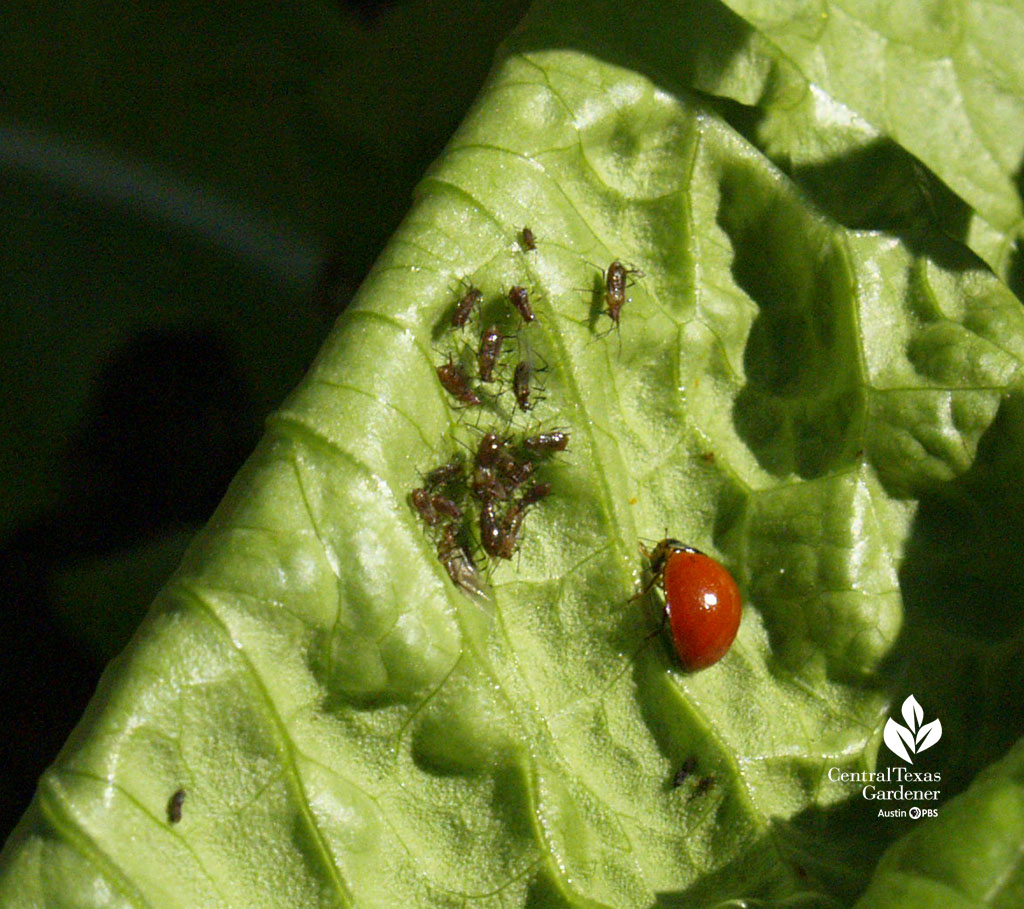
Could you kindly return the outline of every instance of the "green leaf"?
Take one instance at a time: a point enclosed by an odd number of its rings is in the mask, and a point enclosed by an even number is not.
[[[0,895],[25,905],[105,901],[112,904],[275,905],[702,906],[740,899],[849,905],[867,885],[879,855],[904,831],[828,770],[874,771],[885,719],[910,692],[943,722],[943,739],[920,760],[941,761],[944,797],[953,796],[1012,744],[1021,719],[1020,575],[1024,312],[1005,285],[893,183],[880,198],[865,167],[846,167],[842,197],[887,223],[849,225],[767,154],[758,129],[776,112],[760,29],[715,4],[636,4],[541,2],[507,44],[479,101],[420,186],[413,206],[300,386],[271,420],[265,437],[101,689],[5,850]],[[482,568],[486,595],[468,596],[453,584],[408,499],[423,475],[494,429],[515,438],[559,426],[572,444],[539,467],[553,493],[525,516],[517,558]],[[719,558],[736,576],[747,602],[736,645],[718,665],[686,675],[657,631],[658,596],[634,601],[644,564],[637,546],[668,534]],[[495,401],[463,409],[439,385],[436,368],[450,357],[472,361],[476,333],[449,328],[463,281],[482,288],[485,313],[511,335]],[[608,333],[600,280],[613,258],[638,267],[616,330]],[[510,370],[521,355],[542,364],[543,399],[527,417],[510,404]],[[509,286],[527,286],[538,320],[523,327],[504,301]],[[944,89],[921,75],[913,88],[937,111]],[[184,788],[181,822],[168,823],[168,800]],[[848,120],[835,127],[839,158],[850,149]],[[922,151],[894,133],[917,174]],[[698,771],[676,788],[672,778],[693,757]],[[527,253],[517,239],[527,224],[538,246]],[[928,185],[948,180],[937,163]]]
[[[930,214],[984,258],[999,273],[1021,279],[1020,247],[1024,177],[1024,73],[1017,50],[1024,36],[1024,23],[1015,4],[983,3],[950,4],[933,0],[912,0],[893,4],[809,2],[764,3],[759,0],[730,0],[727,5],[753,28],[752,55],[766,76],[761,101],[766,109],[767,145],[773,152],[804,168],[834,157],[840,149],[881,171],[883,188],[894,168],[905,167],[911,155],[928,168],[963,202],[959,216],[936,210],[949,207],[951,200],[933,198],[925,181],[917,189]],[[903,190],[914,193],[913,183],[903,180]]]
[[[938,819],[905,836],[883,857],[869,887],[857,905],[859,909],[880,909],[891,907],[1014,907],[1024,902],[1024,879],[1020,865],[1020,845],[1024,837],[1024,743],[1018,743],[1006,757],[984,771],[965,793],[945,805]]]

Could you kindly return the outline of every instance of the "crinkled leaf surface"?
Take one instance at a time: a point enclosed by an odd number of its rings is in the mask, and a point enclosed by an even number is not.
[[[508,44],[480,101],[420,188],[411,211],[301,386],[271,421],[266,437],[103,686],[6,850],[0,894],[19,904],[174,905],[705,906],[740,897],[814,905],[848,904],[865,888],[880,853],[905,830],[826,775],[829,767],[873,769],[885,719],[911,690],[945,731],[928,759],[941,760],[946,797],[1011,746],[1021,725],[1020,632],[1024,316],[1017,298],[930,214],[940,188],[968,194],[908,142],[891,155],[934,190],[904,192],[897,168],[884,192],[846,159],[863,145],[828,84],[805,85],[822,116],[808,135],[834,174],[781,167],[764,151],[765,135],[793,145],[803,133],[764,104],[763,32],[719,5],[542,3]],[[463,278],[480,286],[493,307],[512,283],[530,287],[538,320],[519,336],[546,365],[543,402],[513,429],[562,426],[573,444],[546,467],[554,492],[526,518],[519,558],[488,571],[489,597],[469,599],[452,586],[407,499],[423,471],[449,458],[462,436],[504,418],[455,410],[434,374],[450,335],[443,328]],[[720,558],[736,575],[748,604],[735,646],[717,666],[687,676],[658,637],[652,603],[629,602],[641,575],[637,543],[666,531]],[[874,886],[927,836],[952,853],[964,837],[1020,844],[1012,817],[999,831],[952,811],[896,845]],[[617,334],[605,335],[595,280],[614,257],[639,267]],[[847,224],[814,190],[835,181],[861,221]],[[675,772],[691,755],[715,786],[671,785]],[[181,823],[167,824],[167,800],[186,789]],[[525,254],[515,236],[528,223],[538,250]]]

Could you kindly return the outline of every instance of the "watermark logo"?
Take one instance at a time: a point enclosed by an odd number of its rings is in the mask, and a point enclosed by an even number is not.
[[[861,785],[861,797],[878,805],[877,816],[887,818],[908,818],[912,820],[938,817],[937,803],[940,797],[941,772],[935,770],[925,771],[896,764],[874,771],[850,770],[832,766],[827,773],[830,782]],[[884,744],[907,764],[914,764],[914,757],[938,742],[942,735],[941,723],[937,718],[925,724],[923,709],[914,696],[910,694],[903,703],[901,710],[905,726],[889,717],[883,731]]]
[[[893,753],[908,763],[913,764],[913,755],[920,753],[938,742],[942,734],[941,722],[936,719],[924,725],[924,711],[912,693],[903,703],[901,712],[907,726],[901,725],[890,717],[884,728],[883,738],[886,745]]]

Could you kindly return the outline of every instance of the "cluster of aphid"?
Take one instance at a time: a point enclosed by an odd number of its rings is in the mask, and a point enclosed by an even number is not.
[[[569,447],[569,433],[555,429],[544,431],[512,431],[516,416],[531,413],[539,399],[534,381],[536,371],[524,331],[536,320],[526,287],[512,286],[497,312],[490,306],[492,318],[485,320],[477,345],[464,344],[445,353],[445,361],[436,368],[439,381],[457,405],[468,411],[496,416],[505,425],[486,431],[478,424],[470,429],[481,434],[475,445],[468,445],[472,458],[457,456],[424,474],[424,484],[411,492],[411,503],[426,526],[437,535],[437,555],[455,585],[472,594],[482,593],[474,552],[477,543],[489,559],[511,559],[517,550],[526,513],[551,493],[551,483],[537,479],[536,472],[546,458]],[[471,285],[456,303],[445,329],[457,344],[478,313],[485,313],[484,293]],[[511,321],[518,323],[514,336],[518,353],[512,366],[510,337],[501,329]],[[532,231],[525,227],[519,238],[526,251],[536,248]],[[510,387],[514,403],[507,407],[502,404]]]
[[[455,584],[470,593],[481,594],[477,566],[472,554],[472,540],[478,539],[485,553],[492,558],[511,559],[516,551],[523,522],[528,510],[551,494],[551,483],[535,479],[536,469],[549,453],[566,450],[569,439],[567,432],[555,431],[527,436],[515,443],[490,431],[483,435],[469,464],[457,457],[427,473],[423,486],[411,491],[411,502],[426,526],[439,529],[437,556]],[[474,511],[478,521],[475,533],[471,525]]]

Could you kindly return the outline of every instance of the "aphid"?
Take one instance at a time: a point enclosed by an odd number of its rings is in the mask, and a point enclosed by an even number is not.
[[[506,451],[501,451],[496,459],[496,470],[512,491],[528,480],[532,475],[536,466],[529,460],[520,461]]]
[[[502,530],[501,523],[498,517],[496,506],[492,499],[484,502],[481,508],[480,519],[481,542],[486,553],[493,557],[502,557],[504,535]]]
[[[462,368],[453,362],[450,354],[448,362],[437,367],[437,373],[442,386],[454,397],[466,406],[481,405],[481,400],[470,386],[468,377]]]
[[[477,359],[479,375],[480,379],[485,382],[492,382],[495,364],[500,356],[503,338],[497,326],[491,325],[485,329],[481,336],[481,341]]]
[[[452,326],[456,328],[462,328],[470,321],[473,311],[480,303],[482,299],[482,292],[478,289],[471,286],[464,296],[458,302],[452,315],[451,322]]]
[[[436,489],[461,476],[463,471],[463,464],[461,460],[455,459],[428,472],[425,478],[425,484],[428,489]]]
[[[531,484],[523,494],[520,500],[521,507],[527,507],[539,502],[550,495],[552,488],[550,483],[544,482]]]
[[[499,479],[491,468],[479,467],[474,470],[471,486],[471,494],[481,502],[486,502],[490,500],[505,501],[509,496],[509,491]]]
[[[534,235],[530,227],[524,226],[522,229],[520,237],[523,247],[528,251],[532,251],[536,249],[536,244]]]
[[[520,314],[524,321],[528,323],[534,321],[536,317],[531,308],[528,298],[528,294],[525,288],[520,286],[512,286],[509,291],[509,299],[510,303]]]
[[[458,530],[455,524],[450,523],[445,525],[437,547],[438,557],[454,584],[471,595],[483,596],[484,594],[479,582],[479,575],[471,553],[458,541]]]
[[[503,533],[514,540],[518,534],[527,511],[527,507],[521,501],[511,506],[503,517],[501,524]]]
[[[475,458],[476,467],[490,468],[495,466],[498,460],[499,455],[504,451],[504,443],[494,432],[488,432],[482,437],[478,446]]]
[[[169,799],[166,810],[169,824],[175,824],[181,821],[182,815],[182,808],[186,795],[186,790],[182,788],[175,791]]]
[[[692,671],[708,668],[723,657],[735,639],[741,619],[742,603],[738,587],[729,572],[719,563],[705,554],[672,539],[663,539],[651,553],[641,546],[641,553],[650,560],[650,580],[638,596],[642,596],[656,583],[660,582],[665,592],[666,603],[665,610],[677,656],[685,669]]]
[[[516,549],[517,539],[526,510],[520,505],[514,506],[499,518],[495,501],[490,500],[483,503],[481,510],[480,526],[483,546],[488,555],[496,558],[511,559]]]
[[[710,791],[715,787],[716,781],[713,776],[703,776],[698,782],[690,797],[691,798],[701,797]]]
[[[615,325],[619,325],[620,311],[625,302],[625,292],[627,277],[626,268],[616,259],[608,266],[605,283],[606,284],[605,299],[607,306],[607,313]]]
[[[605,278],[605,302],[607,306],[606,312],[616,327],[619,323],[621,310],[626,300],[625,293],[629,275],[642,275],[638,270],[626,268],[620,261],[616,260],[609,265]]]
[[[429,526],[436,526],[440,521],[440,517],[437,513],[433,500],[433,496],[424,488],[413,489],[410,495],[411,502],[419,513],[423,521]]]
[[[532,369],[528,361],[524,360],[518,363],[515,369],[513,379],[513,391],[519,407],[524,412],[532,409],[531,392],[530,382],[532,373]]]
[[[561,451],[566,450],[569,440],[569,435],[561,430],[547,433],[542,433],[524,439],[522,444],[527,450],[535,453]]]
[[[438,494],[430,496],[430,502],[433,508],[437,513],[445,515],[455,520],[461,520],[463,516],[463,511],[454,500]]]
[[[697,766],[697,760],[695,756],[691,755],[685,759],[678,771],[674,774],[672,782],[673,789],[681,786],[689,776],[693,773]]]

